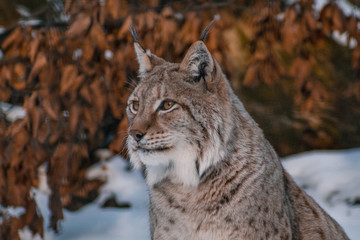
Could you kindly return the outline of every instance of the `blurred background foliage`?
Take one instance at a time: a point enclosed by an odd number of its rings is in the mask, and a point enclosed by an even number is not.
[[[217,13],[222,18],[212,29],[205,43],[223,68],[238,95],[281,156],[313,149],[336,149],[360,146],[360,46],[356,43],[360,40],[358,1],[326,1],[321,9],[315,10],[316,1],[309,0],[289,1],[260,0],[256,1],[238,0],[221,1],[159,0],[134,1],[128,0],[64,0],[0,0],[0,102],[23,106],[26,111],[26,117],[12,122],[6,118],[6,112],[0,110],[0,239],[19,239],[18,230],[26,227],[43,236],[43,218],[38,211],[30,188],[39,186],[38,167],[46,165],[47,179],[51,192],[49,207],[51,211],[50,227],[58,231],[58,221],[63,218],[63,208],[75,211],[95,199],[103,181],[86,179],[86,170],[98,160],[95,153],[98,148],[108,148],[114,153],[126,154],[124,143],[128,124],[125,115],[126,100],[137,80],[137,66],[129,26],[131,22],[135,25],[143,45],[154,53],[170,61],[179,62],[190,45],[199,38],[201,32]],[[1,210],[8,207],[23,207],[26,211],[19,217],[8,216]],[[349,15],[339,6],[345,2],[352,10]]]

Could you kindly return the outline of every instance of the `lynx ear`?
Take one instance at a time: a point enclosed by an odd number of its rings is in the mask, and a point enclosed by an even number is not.
[[[145,49],[140,43],[137,33],[133,25],[131,23],[130,25],[130,31],[134,39],[134,46],[136,55],[139,65],[139,74],[142,75],[152,69],[152,65],[150,60],[151,56],[151,54],[149,50],[147,52]]]
[[[139,74],[142,75],[148,72],[152,69],[152,64],[150,58],[151,58],[151,54],[149,50],[145,51],[140,44],[141,43],[135,42],[134,45],[136,55],[139,65]]]
[[[188,71],[195,81],[200,81],[201,78],[205,78],[210,77],[210,76],[214,69],[214,61],[210,53],[203,42],[202,41],[198,41],[192,44],[192,45],[186,54],[180,66],[180,69],[187,71]]]

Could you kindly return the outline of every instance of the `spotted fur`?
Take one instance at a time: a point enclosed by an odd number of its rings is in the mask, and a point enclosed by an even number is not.
[[[139,44],[135,42],[135,48],[139,65],[140,82],[129,98],[127,112],[130,125],[127,144],[131,161],[135,167],[144,167],[150,194],[151,235],[154,240],[224,240],[249,239],[348,239],[340,226],[310,197],[300,189],[282,167],[278,157],[258,126],[246,111],[243,105],[233,92],[221,69],[201,40],[193,44],[181,63],[170,63],[141,48]]]

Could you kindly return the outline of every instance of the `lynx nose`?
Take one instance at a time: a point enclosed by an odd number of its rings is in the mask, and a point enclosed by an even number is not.
[[[129,134],[137,141],[135,142],[140,142],[140,141],[143,137],[145,134],[138,130],[130,130]]]

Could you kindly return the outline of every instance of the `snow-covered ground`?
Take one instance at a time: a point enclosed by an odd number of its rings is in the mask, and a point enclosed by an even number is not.
[[[88,171],[88,178],[105,177],[109,181],[102,187],[100,197],[93,203],[76,212],[65,211],[65,219],[62,223],[62,232],[57,236],[50,230],[46,229],[45,236],[46,240],[149,240],[148,191],[141,173],[137,171],[129,171],[129,164],[120,157],[113,157],[108,160],[98,164]],[[315,151],[292,156],[285,158],[283,162],[284,166],[295,179],[297,183],[301,186],[334,218],[341,224],[351,239],[360,239],[360,205],[352,205],[351,202],[360,201],[360,149],[354,149],[343,151]],[[113,194],[119,202],[131,202],[131,209],[105,208],[100,207],[106,198]],[[46,188],[44,193],[38,190],[34,190],[41,212],[45,217],[45,223],[48,227],[48,216]],[[26,229],[21,232],[21,240],[41,239],[32,237]]]
[[[339,222],[351,239],[360,239],[360,149],[351,149],[353,150],[333,151],[317,151],[305,153],[288,157],[284,159],[283,164],[287,170],[294,178],[297,183],[311,196],[335,219]],[[353,205],[355,202],[358,204]]]
[[[53,233],[50,229],[46,229],[44,239],[49,240],[146,240],[150,239],[148,205],[149,207],[148,192],[147,187],[140,171],[130,171],[129,163],[120,157],[116,156],[108,160],[98,164],[88,171],[88,178],[96,178],[107,179],[107,183],[101,188],[101,194],[95,202],[84,207],[78,211],[72,212],[64,210],[65,219],[61,224],[61,233],[57,235]],[[34,193],[41,212],[44,217],[46,228],[49,224],[48,198],[47,189],[45,192],[34,189]],[[131,204],[131,208],[101,208],[101,206],[109,196],[115,196],[119,203],[126,202]],[[30,231],[26,229],[21,232],[21,240],[40,240],[40,237],[31,237]]]

